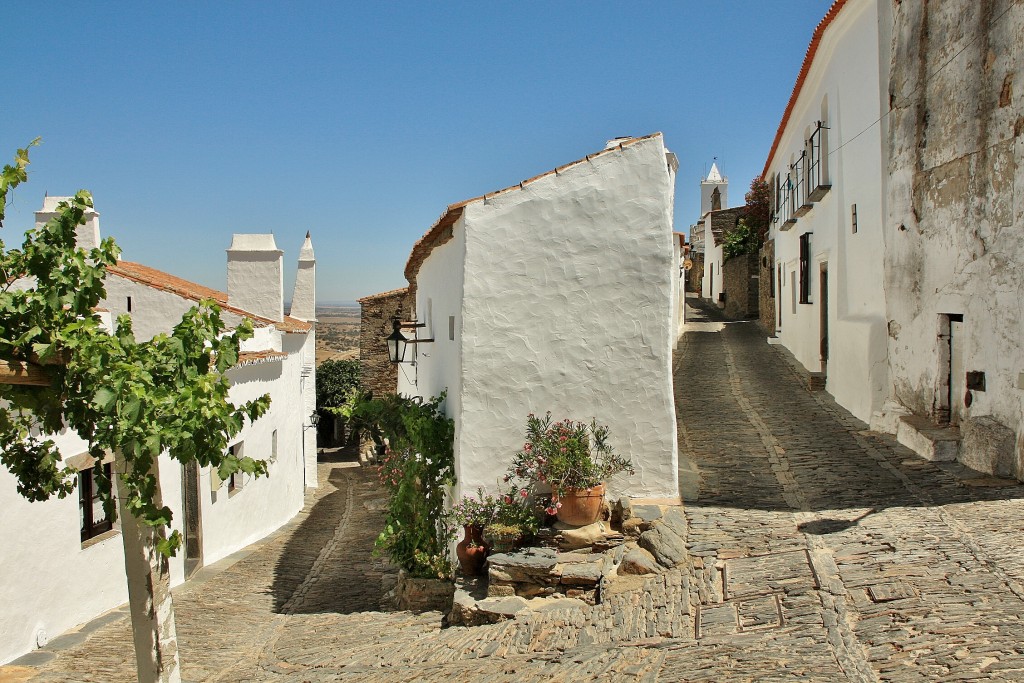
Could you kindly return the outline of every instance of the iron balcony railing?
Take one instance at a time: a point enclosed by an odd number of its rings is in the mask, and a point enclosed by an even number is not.
[[[828,165],[827,135],[828,127],[824,125],[822,121],[817,121],[813,132],[807,142],[807,148],[806,152],[808,156],[807,171],[805,175],[806,197],[811,202],[819,201],[827,194],[831,187],[828,175]]]

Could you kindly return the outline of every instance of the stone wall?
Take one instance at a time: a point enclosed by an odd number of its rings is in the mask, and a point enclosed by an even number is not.
[[[758,281],[759,275],[759,257],[757,253],[729,258],[722,266],[725,301],[724,312],[726,316],[739,319],[758,315],[759,291]]]
[[[411,315],[407,287],[366,297],[359,300],[361,308],[360,341],[360,386],[365,391],[370,391],[375,395],[393,393],[397,390],[398,366],[390,362],[385,339],[392,331],[392,318],[397,315],[404,320],[409,320]]]
[[[699,295],[701,291],[701,282],[703,278],[704,268],[704,254],[691,252],[689,257],[693,265],[687,273],[687,291],[696,293]]]
[[[759,268],[760,275],[758,284],[759,296],[759,323],[769,336],[774,336],[776,327],[776,297],[773,289],[774,277],[774,240],[770,239],[765,241],[760,251]]]

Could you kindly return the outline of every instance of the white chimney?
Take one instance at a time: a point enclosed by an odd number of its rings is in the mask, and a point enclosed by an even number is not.
[[[300,251],[298,266],[291,304],[290,315],[295,318],[306,321],[315,320],[316,293],[315,274],[316,263],[310,234],[307,230],[305,240]]]
[[[99,213],[92,209],[85,211],[86,224],[77,226],[76,233],[76,241],[79,248],[88,251],[98,247],[100,243]],[[63,201],[71,202],[72,197],[45,196],[42,210],[35,212],[36,228],[40,228],[51,219],[59,215],[57,208],[58,204]]]
[[[283,321],[283,252],[277,248],[272,234],[233,234],[231,245],[227,251],[227,269],[228,301],[230,305],[259,316],[276,321]]]

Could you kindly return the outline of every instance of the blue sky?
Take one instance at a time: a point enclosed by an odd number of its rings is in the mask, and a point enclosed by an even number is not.
[[[30,182],[18,189],[3,230],[6,243],[17,243],[46,192],[60,196],[84,187],[93,191],[103,234],[117,238],[125,257],[222,290],[231,232],[273,232],[285,253],[287,294],[304,233],[311,230],[317,255],[319,299],[340,302],[404,285],[403,267],[412,245],[450,203],[493,191],[601,149],[609,138],[661,131],[680,161],[676,200],[676,227],[682,231],[697,218],[700,178],[715,156],[730,181],[730,204],[739,204],[751,178],[760,172],[814,27],[828,9],[829,0],[679,0],[675,2],[361,2],[12,3],[4,9],[0,32],[7,65],[0,94],[0,156],[7,163],[17,147],[40,135],[44,145],[33,150]]]

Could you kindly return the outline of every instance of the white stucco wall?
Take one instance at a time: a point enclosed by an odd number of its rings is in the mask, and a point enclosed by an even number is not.
[[[51,640],[64,631],[126,601],[127,593],[123,568],[123,551],[120,535],[114,535],[86,548],[82,548],[77,492],[63,499],[53,498],[44,502],[28,502],[16,492],[16,478],[5,468],[0,467],[0,506],[4,522],[0,528],[0,664],[5,663],[36,647],[36,633],[43,629]],[[86,451],[86,444],[71,431],[54,437],[63,454],[70,458]]]
[[[857,417],[867,422],[883,403],[887,389],[885,293],[883,287],[885,158],[885,121],[877,122],[887,105],[883,105],[887,84],[880,75],[880,64],[888,62],[888,44],[879,42],[879,22],[891,21],[885,0],[850,0],[826,30],[767,174],[785,175],[792,160],[798,157],[815,122],[823,118],[823,100],[827,101],[828,175],[833,188],[788,230],[781,230],[782,222],[773,224],[771,235],[775,240],[776,269],[782,263],[784,276],[776,289],[783,322],[777,338],[807,369],[817,373],[823,369],[820,351],[820,272],[823,264],[828,270],[828,325],[829,355],[826,390]],[[794,282],[799,286],[799,236],[811,231],[810,304],[799,304]],[[857,204],[858,230],[852,233],[852,205]]]
[[[724,292],[722,266],[724,257],[722,244],[716,245],[711,227],[712,221],[710,215],[701,220],[704,234],[704,269],[701,283],[702,289],[700,297],[710,299],[717,304],[721,293]]]
[[[310,237],[308,233],[300,250],[300,254],[289,315],[301,320],[314,320],[316,316],[316,262]]]
[[[466,228],[464,218],[460,218],[452,227],[452,239],[434,248],[429,257],[422,265],[418,274],[415,307],[415,318],[427,326],[416,331],[417,338],[436,340],[431,343],[413,344],[406,353],[415,362],[400,364],[398,374],[398,393],[405,395],[415,395],[431,398],[447,390],[445,411],[456,423],[455,446],[456,468],[460,470],[462,384],[463,302],[464,268],[466,241]],[[476,489],[466,488],[461,478],[457,483],[456,496]],[[406,336],[412,338],[412,330],[405,330]]]
[[[228,300],[231,305],[269,319],[279,321],[283,319],[283,252],[277,248],[272,234],[245,234],[235,233],[227,253],[227,278]]]
[[[660,135],[531,182],[524,188],[472,203],[465,207],[465,273],[462,312],[462,383],[457,452],[462,490],[495,489],[515,451],[522,446],[527,413],[551,411],[556,418],[595,419],[610,426],[612,446],[633,459],[637,475],[610,481],[611,495],[678,499],[676,430],[671,378],[671,352],[675,338],[672,311],[673,282],[672,183]],[[441,299],[441,285],[428,287],[421,278],[419,298]],[[424,377],[429,359],[421,359],[419,371]]]

